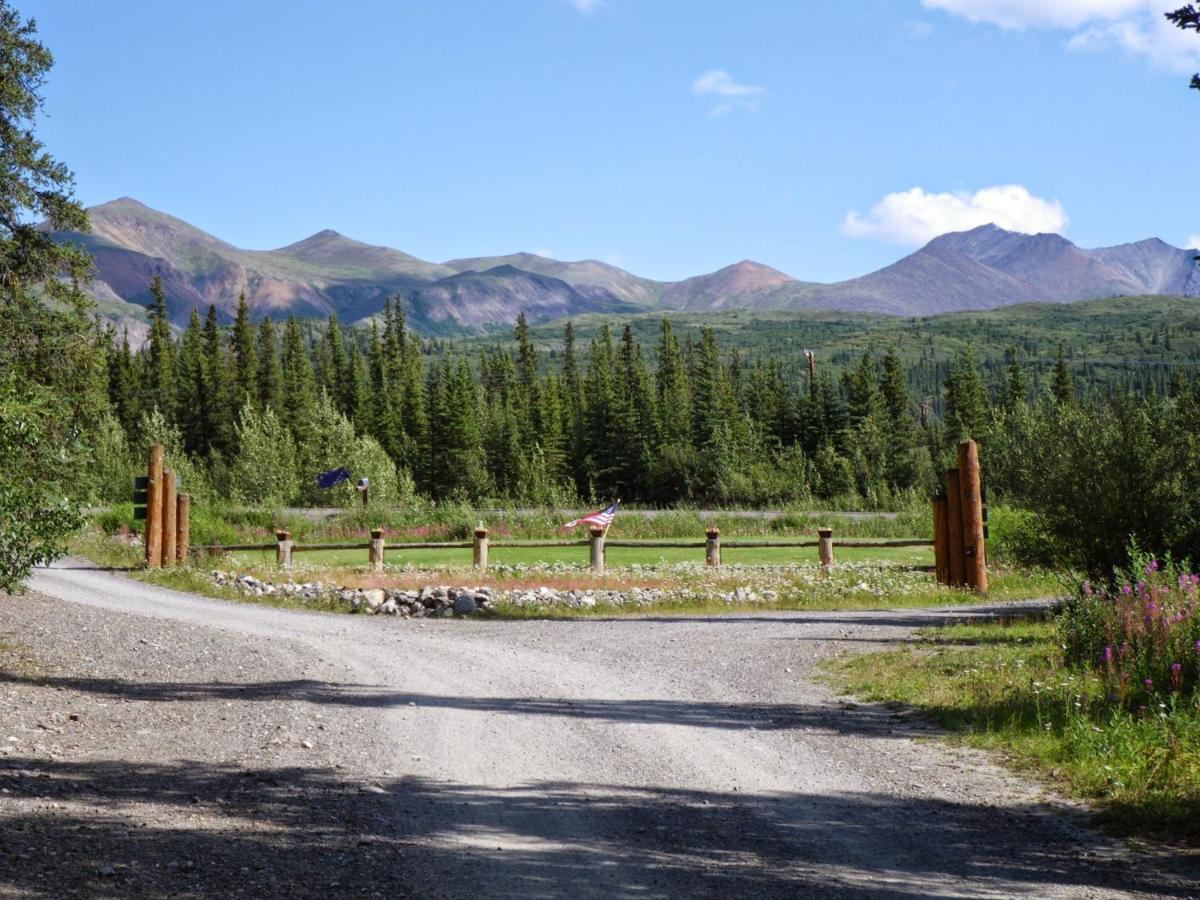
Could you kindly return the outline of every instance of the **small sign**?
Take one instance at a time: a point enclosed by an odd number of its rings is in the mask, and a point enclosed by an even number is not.
[[[137,505],[145,505],[148,501],[148,490],[135,490],[133,493],[133,503]]]
[[[133,516],[134,520],[147,520],[147,511],[146,507],[135,507],[133,511]]]
[[[148,476],[138,476],[133,479],[133,484],[134,490],[146,490],[149,486],[149,480]]]

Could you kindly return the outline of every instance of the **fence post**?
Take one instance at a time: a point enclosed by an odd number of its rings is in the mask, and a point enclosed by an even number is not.
[[[594,527],[590,530],[590,558],[591,568],[594,574],[603,574],[605,569],[605,555],[604,550],[605,532],[604,528]]]
[[[479,571],[486,571],[488,564],[488,529],[481,527],[474,530],[473,560],[474,568]]]
[[[177,543],[176,522],[177,505],[176,494],[176,477],[174,471],[163,471],[161,564],[165,567],[174,567]]]
[[[713,567],[721,567],[721,557],[720,534],[719,529],[715,527],[710,527],[706,533],[706,565]]]
[[[162,505],[163,471],[165,455],[164,447],[160,444],[151,444],[148,449],[148,475],[145,537],[145,555],[147,568],[158,568],[161,564],[162,530]]]
[[[190,550],[190,494],[178,494],[177,501],[176,524],[176,562],[183,563],[188,561]]]
[[[959,469],[949,469],[946,474],[947,496],[947,527],[949,582],[951,586],[960,587],[965,584],[965,566],[960,478]]]
[[[833,533],[831,528],[818,528],[820,564],[826,570],[832,569],[835,565],[833,543],[832,537]]]
[[[280,530],[275,532],[277,540],[276,561],[278,567],[285,569],[291,569],[292,565],[292,556],[293,544],[291,532]]]
[[[378,573],[382,572],[384,567],[384,558],[385,546],[382,529],[374,529],[370,531],[371,537],[369,549],[369,559],[373,572]]]
[[[938,582],[945,585],[949,583],[948,544],[948,503],[946,495],[939,495],[932,500],[934,551],[936,578]]]
[[[968,586],[981,593],[985,593],[988,588],[982,499],[981,494],[981,476],[977,446],[973,440],[967,439],[956,445],[959,464],[964,552],[964,574]]]

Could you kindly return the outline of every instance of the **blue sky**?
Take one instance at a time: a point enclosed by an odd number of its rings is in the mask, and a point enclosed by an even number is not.
[[[805,280],[841,280],[887,264],[935,234],[991,219],[1020,230],[1057,230],[1086,247],[1159,236],[1180,246],[1200,232],[1200,219],[1188,173],[1200,147],[1200,92],[1187,90],[1188,75],[1200,67],[1200,36],[1174,32],[1157,21],[1172,0],[871,0],[853,3],[780,0],[395,0],[208,2],[15,0],[56,56],[39,134],[76,173],[78,196],[89,205],[127,194],[246,248],[276,248],[326,228],[433,260],[528,250],[565,258],[603,258],[645,276],[674,280],[751,257]]]

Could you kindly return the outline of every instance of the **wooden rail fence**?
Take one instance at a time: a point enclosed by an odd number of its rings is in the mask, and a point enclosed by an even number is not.
[[[863,549],[930,547],[934,542],[922,539],[883,540],[879,541],[851,540],[834,541],[831,529],[821,529],[817,540],[770,541],[760,540],[744,540],[722,541],[718,529],[708,529],[704,541],[632,540],[607,540],[603,530],[593,529],[588,540],[526,540],[490,541],[487,529],[476,529],[473,541],[451,542],[410,542],[386,543],[381,529],[372,530],[369,541],[307,544],[295,543],[290,532],[278,530],[275,543],[215,545],[196,546],[191,549],[214,554],[244,551],[264,552],[275,551],[277,566],[290,569],[294,553],[340,550],[367,550],[369,563],[375,571],[382,571],[386,553],[431,549],[471,549],[474,568],[481,571],[487,570],[490,549],[588,547],[590,567],[595,573],[604,573],[607,548],[704,549],[706,565],[720,567],[722,549],[818,549],[821,565],[827,569],[835,567],[834,547]]]

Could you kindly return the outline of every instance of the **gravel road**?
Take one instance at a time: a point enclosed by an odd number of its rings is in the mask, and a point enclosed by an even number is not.
[[[71,562],[35,573],[28,596],[0,599],[0,642],[20,643],[40,662],[36,673],[0,670],[0,741],[14,737],[0,763],[0,896],[213,896],[632,897],[1191,896],[1199,891],[1195,862],[1103,837],[1088,826],[1086,812],[997,767],[985,755],[926,740],[937,730],[914,716],[840,700],[818,678],[817,663],[833,654],[876,649],[946,617],[948,610],[791,614],[536,622],[367,618],[303,613],[221,602],[164,590]]]

